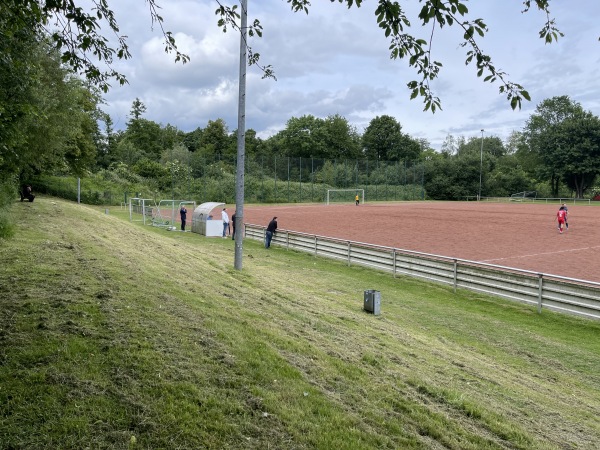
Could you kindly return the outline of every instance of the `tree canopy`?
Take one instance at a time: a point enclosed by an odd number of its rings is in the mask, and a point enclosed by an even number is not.
[[[589,111],[585,111],[579,103],[573,101],[567,96],[559,96],[544,100],[538,105],[535,112],[528,121],[525,128],[525,136],[529,147],[529,151],[536,155],[541,163],[538,167],[540,175],[547,178],[552,183],[554,195],[558,190],[558,184],[561,180],[576,192],[577,197],[583,197],[584,192],[591,186],[600,171],[600,120]]]
[[[402,127],[400,123],[394,118],[388,115],[378,116],[371,120],[363,135],[362,143],[365,155],[368,159],[397,161],[402,160],[415,160],[419,158],[421,144],[401,131]]]

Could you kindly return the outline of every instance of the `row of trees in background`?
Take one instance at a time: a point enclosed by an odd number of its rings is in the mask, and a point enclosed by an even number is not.
[[[302,158],[307,168],[311,160],[329,160],[335,166],[348,167],[364,161],[370,162],[371,174],[378,163],[388,165],[399,162],[410,165],[423,164],[423,183],[427,197],[433,199],[454,200],[478,194],[481,180],[481,195],[486,196],[505,196],[522,191],[538,191],[539,195],[547,197],[568,196],[583,197],[593,185],[600,170],[600,120],[566,95],[545,100],[537,108],[521,131],[515,131],[506,142],[495,136],[447,137],[440,152],[434,151],[426,140],[414,138],[403,132],[401,124],[394,118],[386,115],[375,117],[361,135],[343,116],[335,115],[322,119],[310,115],[290,118],[282,131],[267,139],[260,139],[254,130],[246,130],[246,155],[252,160],[272,163],[277,159]],[[163,126],[144,118],[145,105],[137,98],[133,103],[129,121],[125,130],[113,132],[108,117],[106,138],[98,153],[97,168],[110,170],[123,163],[139,176],[159,180],[161,189],[167,189],[186,172],[194,179],[205,176],[218,177],[225,172],[235,174],[237,130],[230,131],[222,119],[210,120],[206,127],[185,133],[170,125]],[[343,182],[336,182],[331,187],[363,187],[353,177]],[[267,177],[285,179],[285,175],[278,175],[271,170],[263,172]]]
[[[418,140],[403,132],[401,124],[394,118],[386,115],[375,117],[361,135],[343,116],[335,115],[322,119],[310,115],[290,118],[282,131],[267,139],[260,139],[254,130],[246,130],[247,171],[260,178],[303,183],[325,183],[327,188],[364,188],[368,185],[403,185],[409,183],[422,188],[427,199],[454,200],[478,194],[480,187],[482,196],[505,196],[522,191],[537,191],[538,195],[547,197],[568,196],[583,197],[593,185],[600,170],[600,120],[566,96],[546,100],[540,104],[522,131],[514,132],[506,142],[495,136],[447,137],[440,152],[434,151],[426,140]],[[46,88],[45,94],[60,96],[60,101],[51,102],[46,98],[40,100],[40,105],[53,105],[42,112],[47,122],[40,126],[23,126],[28,115],[22,115],[19,129],[28,131],[12,142],[13,152],[2,152],[2,173],[11,173],[24,182],[49,174],[85,176],[102,172],[107,179],[124,180],[135,177],[136,184],[147,182],[154,195],[174,194],[174,190],[190,195],[191,180],[206,177],[234,185],[236,161],[236,130],[230,131],[222,118],[211,121],[204,127],[187,133],[170,124],[162,125],[145,118],[146,107],[138,98],[134,101],[125,130],[113,131],[111,119],[99,109],[100,96],[61,68],[55,56],[49,51],[44,54],[61,74],[52,85],[61,87],[57,94]],[[413,167],[420,165],[418,181],[402,181],[398,167]],[[215,190],[224,196],[215,200],[234,201],[234,190],[227,187]],[[278,197],[258,195],[257,201],[275,201]],[[40,111],[28,120],[40,120]],[[305,200],[319,200],[312,195]]]
[[[342,116],[334,115],[321,119],[308,114],[299,118],[293,117],[288,120],[285,129],[265,140],[258,137],[255,130],[246,130],[246,155],[263,157],[280,156],[325,159],[366,159],[386,161],[418,160],[423,147],[428,148],[428,142],[417,140],[402,132],[401,124],[392,117],[386,115],[375,117],[362,135]],[[105,169],[118,162],[134,165],[141,160],[159,162],[176,147],[187,149],[190,154],[185,161],[192,157],[211,160],[230,159],[237,154],[237,129],[230,132],[225,122],[221,118],[208,122],[207,126],[185,133],[170,125],[163,126],[142,117],[146,109],[141,100],[137,99],[133,103],[129,119],[125,130],[114,132],[111,117],[106,117],[106,138],[98,155],[98,166]],[[176,151],[177,156],[182,157],[181,153]]]

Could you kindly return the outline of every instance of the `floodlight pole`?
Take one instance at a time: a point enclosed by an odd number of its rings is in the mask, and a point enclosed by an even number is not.
[[[483,155],[483,139],[484,129],[481,129],[481,139],[480,160],[480,173],[479,188],[478,201],[482,200],[481,199],[482,181],[482,175]]]
[[[242,270],[243,244],[243,238],[244,232],[243,228],[244,192],[245,150],[245,106],[246,84],[247,48],[247,0],[241,0],[240,50],[239,73],[238,119],[237,138],[237,152],[235,221],[234,226],[236,231],[235,236],[235,244],[234,267],[237,270]]]

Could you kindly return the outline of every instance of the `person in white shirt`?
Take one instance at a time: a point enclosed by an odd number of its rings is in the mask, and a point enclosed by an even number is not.
[[[229,217],[226,211],[226,208],[223,208],[222,212],[223,230],[223,238],[225,238],[227,234],[227,232],[229,228]]]

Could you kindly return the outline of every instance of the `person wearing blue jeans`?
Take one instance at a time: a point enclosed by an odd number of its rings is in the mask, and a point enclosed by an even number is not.
[[[273,217],[273,218],[269,223],[266,230],[265,237],[265,248],[270,248],[271,241],[274,233],[276,232],[277,228],[277,217]]]
[[[229,218],[225,208],[223,208],[222,211],[223,230],[223,234],[222,237],[225,239],[229,228]]]

